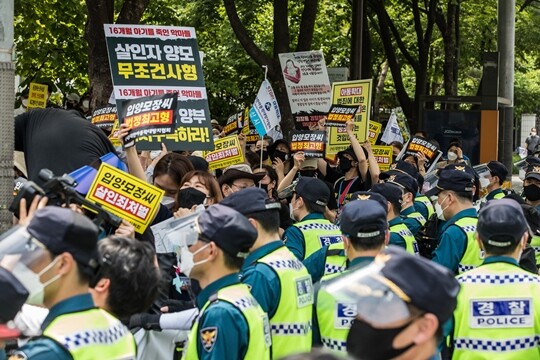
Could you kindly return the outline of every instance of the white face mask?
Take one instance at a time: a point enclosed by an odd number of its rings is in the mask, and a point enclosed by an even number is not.
[[[28,103],[28,99],[22,99],[21,102],[23,107],[27,108]]]
[[[458,156],[457,155],[455,152],[450,152],[450,150],[447,154],[447,156],[448,160],[452,161],[456,160]]]
[[[161,200],[161,204],[169,209],[171,209],[173,206],[175,202],[175,198],[168,196],[163,196]]]
[[[62,276],[58,274],[46,282],[41,284],[40,277],[56,264],[59,258],[59,256],[37,274],[20,262],[17,263],[12,271],[13,274],[29,292],[29,296],[25,303],[31,305],[42,306],[44,302],[44,291],[46,287],[54,282]]]
[[[211,244],[207,244],[194,252],[190,252],[188,247],[184,246],[180,247],[180,270],[189,278],[193,268],[198,265],[205,263],[209,260],[205,259],[195,263],[193,259],[195,255],[203,250]]]
[[[435,210],[437,215],[440,220],[446,221],[445,217],[444,216],[444,211],[448,206],[444,208],[442,208],[442,204],[445,202],[448,197],[448,194],[444,199],[440,205],[437,201],[434,205]]]
[[[89,107],[89,100],[83,100],[82,105],[83,108],[88,109]]]
[[[527,171],[523,168],[519,170],[519,177],[521,181],[522,179],[522,182],[525,178],[526,172]]]
[[[479,179],[481,187],[483,188],[487,188],[491,183],[489,179],[484,177],[482,177]]]

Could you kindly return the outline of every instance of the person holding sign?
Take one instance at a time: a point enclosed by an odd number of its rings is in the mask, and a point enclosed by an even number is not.
[[[453,351],[453,359],[478,359],[491,357],[505,359],[539,359],[540,349],[537,342],[540,325],[540,277],[521,269],[518,264],[522,252],[526,247],[529,234],[529,228],[520,205],[512,199],[502,199],[498,201],[491,201],[480,211],[476,236],[477,243],[486,255],[481,266],[457,277],[461,287],[454,316],[453,332],[451,336]]]
[[[389,182],[372,185],[371,192],[377,193],[385,197],[388,203],[388,210],[387,219],[389,224],[390,236],[389,244],[399,246],[403,248],[408,252],[415,255],[419,254],[418,246],[416,240],[411,232],[404,223],[400,215],[403,199],[403,190],[398,184]]]

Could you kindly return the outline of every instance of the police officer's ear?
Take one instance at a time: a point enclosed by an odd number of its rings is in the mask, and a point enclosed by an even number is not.
[[[387,246],[389,245],[390,237],[390,232],[388,228],[385,233],[385,236],[384,245]]]
[[[102,294],[106,292],[107,292],[110,287],[110,279],[106,278],[102,278],[100,279],[99,279],[95,286],[92,289],[96,292]]]
[[[71,254],[67,252],[65,252],[59,255],[58,254],[59,259],[56,266],[54,266],[58,268],[57,274],[64,275],[70,273],[73,269],[77,267],[76,261],[75,260]]]
[[[529,232],[527,230],[523,235],[521,241],[521,249],[525,249],[528,243],[529,236]]]
[[[427,313],[422,315],[419,319],[415,321],[415,326],[417,330],[412,340],[416,345],[421,345],[433,340],[439,326],[439,322],[437,317],[433,314]]]
[[[259,225],[257,221],[256,220],[252,218],[248,218],[248,220],[257,231],[258,234],[259,232]]]

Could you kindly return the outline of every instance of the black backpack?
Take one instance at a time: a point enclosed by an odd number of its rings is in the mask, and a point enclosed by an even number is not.
[[[438,229],[439,220],[437,214],[433,213],[428,219],[415,236],[416,242],[417,242],[420,255],[429,259],[433,258],[433,252],[437,247],[439,242]]]

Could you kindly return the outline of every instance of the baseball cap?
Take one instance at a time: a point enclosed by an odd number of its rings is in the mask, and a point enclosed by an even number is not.
[[[66,252],[70,253],[79,265],[95,270],[98,264],[96,260],[99,229],[90,219],[83,215],[75,212],[67,208],[63,208],[55,206],[49,206],[37,210],[27,226],[26,231],[33,237],[46,247],[50,252],[57,255]]]
[[[406,189],[407,192],[412,192],[415,196],[418,191],[418,182],[413,177],[408,174],[398,171],[394,170],[390,170],[385,173],[385,182],[395,183],[402,187]]]
[[[483,242],[496,247],[503,248],[511,246],[520,241],[524,233],[529,231],[529,227],[521,206],[515,200],[509,199],[501,199],[497,201],[490,201],[480,210],[478,218],[477,230],[480,238]]]
[[[533,164],[535,163],[528,165],[526,169],[525,179],[527,179],[532,178],[540,181],[540,163],[538,164]]]
[[[256,183],[260,181],[265,175],[265,173],[260,173],[254,174],[248,164],[238,164],[236,165],[232,165],[225,169],[222,176],[219,178],[219,182],[220,186],[224,184],[228,184],[235,180],[240,179],[252,179]]]
[[[388,202],[384,196],[380,194],[375,192],[365,191],[357,191],[352,194],[351,197],[350,201],[355,201],[359,200],[360,201],[369,200],[376,201],[385,209],[385,213],[387,212],[388,206]]]
[[[459,192],[473,192],[473,176],[463,170],[450,170],[444,169],[440,172],[437,185],[425,194],[429,197],[438,195],[441,191],[448,190]]]
[[[299,196],[308,201],[316,204],[322,206],[327,206],[330,196],[330,190],[326,184],[321,180],[316,178],[306,177],[300,177],[298,181],[294,190],[297,194]]]
[[[501,163],[497,161],[491,161],[487,163],[487,166],[492,176],[498,176],[499,178],[500,179],[505,180],[508,174],[508,169]]]
[[[355,161],[358,161],[358,159],[354,151],[351,147],[349,147],[337,153],[337,156],[338,158],[343,155],[346,154],[350,155]]]
[[[388,202],[393,203],[402,203],[403,190],[400,186],[394,183],[387,182],[385,183],[379,183],[373,185],[370,191],[374,193],[377,193],[383,196]]]
[[[399,171],[408,174],[414,178],[417,179],[419,174],[418,170],[411,164],[402,160],[400,160],[396,162],[392,164],[391,163],[390,170],[392,170]],[[379,178],[383,181],[387,175],[388,177],[388,174],[384,175],[386,173],[381,173]]]
[[[245,258],[249,254],[249,250],[253,245],[257,237],[257,231],[245,216],[230,207],[219,204],[208,207],[196,220],[199,234],[204,241],[212,241],[225,252],[234,257]]]
[[[251,187],[235,192],[220,202],[221,205],[227,206],[245,215],[268,210],[279,210],[281,207],[280,203],[268,198],[267,193],[262,189],[255,187]]]
[[[381,205],[378,201],[366,199],[368,200],[356,201],[351,201],[343,207],[340,220],[340,228],[343,234],[359,238],[373,237],[384,233],[388,228],[386,208]]]
[[[328,282],[324,287],[327,291],[340,301],[354,301],[357,306],[358,316],[375,325],[383,326],[398,321],[409,319],[412,315],[406,304],[412,305],[421,311],[435,315],[441,324],[445,323],[452,315],[457,304],[456,300],[460,287],[452,272],[448,269],[427,259],[407,253],[404,249],[394,246],[390,246],[376,256],[373,263],[366,267],[351,271]]]

